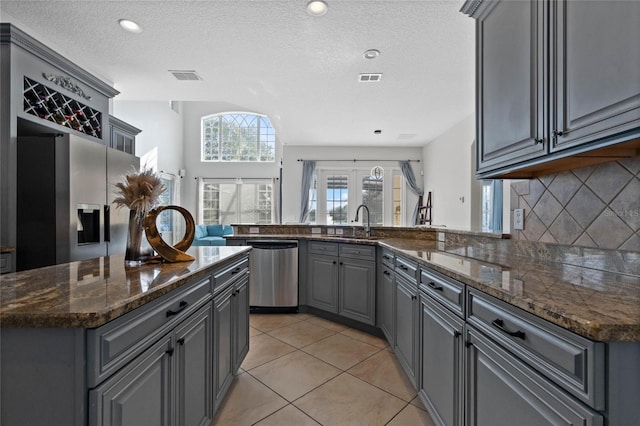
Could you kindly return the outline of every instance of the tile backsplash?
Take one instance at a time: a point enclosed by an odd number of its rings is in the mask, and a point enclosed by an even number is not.
[[[511,206],[512,238],[521,240],[610,249],[640,251],[640,156],[581,168],[523,181],[514,181],[511,185]],[[523,231],[513,230],[513,211],[517,208],[524,209],[525,219]]]

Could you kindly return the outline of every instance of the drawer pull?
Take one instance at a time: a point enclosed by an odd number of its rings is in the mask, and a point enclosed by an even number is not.
[[[174,348],[172,347],[170,347],[167,351],[166,349],[166,353],[171,357],[172,356],[174,352]]]
[[[241,269],[240,267],[236,267],[235,269],[231,271],[232,276],[233,275],[239,273]]]
[[[399,267],[401,269],[406,271],[407,270],[409,269],[404,265],[400,264]]]
[[[417,298],[417,296],[416,295],[412,295],[411,298],[412,300],[416,300]]]
[[[454,338],[457,338],[461,336],[463,334],[457,330],[454,330],[454,334],[453,332]]]
[[[185,342],[185,338],[181,338],[177,340],[177,343],[182,346],[183,346]]]
[[[166,312],[166,316],[168,317],[176,315],[183,311],[188,305],[189,304],[185,301],[181,301],[179,304],[179,308],[175,311],[170,310]]]
[[[433,281],[430,281],[428,284],[429,287],[435,290],[439,291],[443,291],[443,287],[441,286],[436,285]]]
[[[387,255],[383,255],[383,258],[387,260],[391,259],[391,257]]]
[[[519,338],[523,340],[525,340],[525,333],[519,330],[515,331],[510,331],[505,328],[503,320],[499,319],[494,319],[496,320],[492,321],[492,325],[494,326],[505,333],[511,336]]]
[[[383,274],[389,276],[391,275],[390,272],[385,270],[384,272],[383,270]]]

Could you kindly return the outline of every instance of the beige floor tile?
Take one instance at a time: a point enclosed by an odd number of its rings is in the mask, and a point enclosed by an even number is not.
[[[389,346],[387,340],[356,329],[348,328],[340,333],[380,348],[385,348]]]
[[[288,405],[266,418],[257,423],[256,426],[317,426],[319,424],[307,415],[292,405]]]
[[[289,401],[293,401],[341,373],[340,370],[312,356],[297,350],[296,352],[289,354],[251,370],[251,374],[263,383]]]
[[[316,318],[316,316],[311,314],[305,313],[298,313],[297,316],[297,318],[302,320],[305,321],[306,321],[312,318]]]
[[[341,334],[335,334],[309,346],[304,347],[301,350],[335,366],[343,370],[346,370],[381,350],[381,349]]]
[[[247,373],[243,373],[235,379],[227,396],[219,408],[215,418],[212,420],[211,425],[220,426],[229,425],[238,426],[251,425],[275,412],[281,408],[287,405],[286,401]]]
[[[263,332],[266,332],[298,322],[302,320],[297,317],[297,314],[250,314],[250,326],[255,328]]]
[[[416,426],[436,426],[427,412],[411,404],[409,404],[395,417],[386,425],[391,426],[409,426],[407,425]]]
[[[296,406],[323,425],[384,425],[400,411],[407,403],[348,374],[341,374],[293,403]]]
[[[335,331],[322,327],[306,321],[302,321],[270,331],[268,334],[297,348],[302,348],[337,333]]]
[[[421,409],[426,411],[425,407],[420,398],[417,394],[416,396],[411,402],[411,404]]]
[[[348,328],[347,326],[319,317],[315,316],[306,320],[312,323],[329,329],[338,332],[340,332]]]
[[[270,361],[292,352],[295,351],[295,348],[280,341],[266,334],[261,334],[250,338],[250,349],[244,361],[241,366],[242,369],[249,370]]]
[[[256,336],[263,333],[263,332],[255,328],[251,327],[249,327],[249,337]]]
[[[387,351],[382,350],[374,355],[351,368],[348,372],[364,381],[380,388],[390,393],[407,402],[409,402],[416,397],[416,391],[404,372],[395,355]]]

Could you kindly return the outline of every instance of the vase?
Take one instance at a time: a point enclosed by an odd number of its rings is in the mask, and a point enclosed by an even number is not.
[[[143,263],[153,255],[153,251],[146,239],[145,233],[143,225],[144,220],[133,210],[130,211],[127,236],[127,242],[125,256],[125,265],[130,266],[136,266]]]

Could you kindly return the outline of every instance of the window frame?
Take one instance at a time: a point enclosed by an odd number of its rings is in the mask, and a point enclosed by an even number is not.
[[[239,162],[258,163],[275,163],[276,159],[276,154],[277,136],[274,128],[270,120],[267,115],[252,112],[240,111],[228,111],[202,116],[200,122],[200,129],[201,133],[200,140],[200,161],[204,163],[235,163]],[[223,159],[223,147],[224,141],[218,141],[218,159],[210,159],[206,158],[205,149],[205,122],[216,119],[219,121],[219,127],[221,127],[222,121],[225,116],[230,116],[232,115],[243,115],[256,117],[258,123],[257,132],[258,138],[255,142],[257,146],[255,147],[257,154],[257,159],[253,160],[244,158],[236,158],[228,160]],[[273,141],[267,140],[263,142],[260,138],[260,125],[264,118],[267,122],[271,130],[268,134],[273,136]],[[267,160],[261,160],[262,156],[260,154],[262,151],[260,147],[264,145],[270,146],[269,150],[271,159]]]
[[[271,185],[270,198],[270,210],[271,222],[265,223],[259,221],[255,224],[272,224],[276,223],[277,201],[277,182],[272,178],[247,178],[243,179],[237,178],[200,178],[198,183],[197,194],[197,223],[202,224],[217,224],[215,223],[204,223],[204,193],[206,184],[216,184],[235,185],[236,200],[235,203],[235,220],[228,223],[223,223],[221,219],[223,216],[220,203],[220,198],[218,198],[218,224],[242,223],[242,196],[237,196],[242,194],[242,185],[249,184],[256,185],[256,190],[254,194],[256,198],[256,207],[260,206],[260,193],[264,193],[263,185]],[[256,213],[259,217],[262,209],[258,208]],[[220,193],[220,187],[217,192]]]

